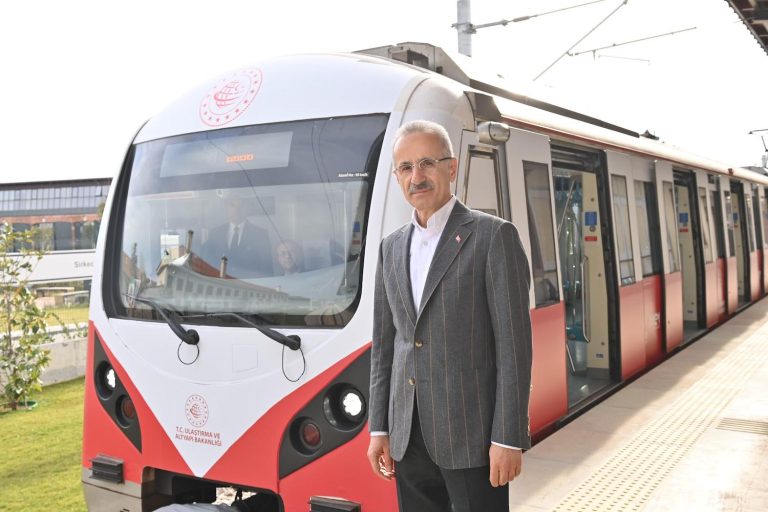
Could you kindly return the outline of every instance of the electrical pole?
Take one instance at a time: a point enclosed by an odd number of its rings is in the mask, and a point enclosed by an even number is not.
[[[458,49],[461,54],[471,57],[472,51],[472,34],[476,32],[475,29],[470,20],[471,14],[470,0],[457,0],[457,23],[453,26],[457,29],[458,39]]]

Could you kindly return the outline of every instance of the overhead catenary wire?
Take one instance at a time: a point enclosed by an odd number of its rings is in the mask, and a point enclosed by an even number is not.
[[[569,54],[579,44],[610,18],[624,6],[628,3],[629,0],[623,0],[621,4],[590,30],[576,42],[572,45],[562,54],[534,78],[533,81],[537,80],[553,67],[564,57]]]
[[[593,53],[601,50],[613,48],[653,39],[672,35],[697,29],[698,27],[694,26],[683,29],[641,38],[609,45],[588,50],[572,53],[568,53],[568,55],[573,57],[588,53]]]

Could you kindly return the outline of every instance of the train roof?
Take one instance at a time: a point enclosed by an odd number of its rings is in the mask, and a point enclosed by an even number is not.
[[[526,89],[525,84],[514,84],[514,89],[496,75],[474,68],[466,57],[449,53],[438,47],[426,43],[407,42],[362,50],[361,53],[370,54],[424,68],[457,81],[475,91],[474,101],[476,112],[481,118],[485,115],[488,120],[496,120],[500,117],[511,126],[547,134],[554,138],[642,156],[648,158],[668,161],[682,168],[692,168],[720,173],[768,185],[768,177],[749,169],[731,166],[705,157],[699,156],[617,125],[605,121],[520,92]]]
[[[403,92],[429,77],[461,83],[472,101],[479,119],[505,122],[512,126],[544,133],[556,138],[668,161],[678,166],[722,173],[768,185],[768,178],[747,169],[737,168],[683,151],[667,144],[644,137],[633,131],[525,94],[526,86],[518,83],[511,87],[497,76],[476,68],[471,60],[452,55],[438,47],[425,43],[409,42],[361,50],[351,54],[306,54],[271,58],[228,73],[196,87],[148,121],[136,136],[136,143],[182,134],[208,131],[214,129],[298,120],[393,112],[402,108]]]

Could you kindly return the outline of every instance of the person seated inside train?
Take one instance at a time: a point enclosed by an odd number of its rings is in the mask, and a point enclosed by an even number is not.
[[[292,275],[304,271],[304,257],[302,248],[299,244],[292,240],[286,239],[279,244],[276,249],[278,264],[283,275]]]
[[[216,268],[220,266],[222,256],[227,258],[226,274],[233,277],[242,278],[250,278],[270,276],[274,275],[274,271],[269,231],[250,222],[246,215],[245,207],[241,199],[236,198],[228,201],[226,207],[228,221],[212,230],[203,246],[203,258]]]

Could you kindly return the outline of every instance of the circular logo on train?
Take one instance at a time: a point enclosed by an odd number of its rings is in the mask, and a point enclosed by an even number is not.
[[[192,426],[200,428],[206,424],[208,419],[209,411],[207,403],[203,397],[195,394],[190,396],[187,400],[185,406],[185,411],[187,420]]]
[[[200,103],[199,112],[201,120],[207,125],[216,127],[225,125],[237,118],[249,107],[260,88],[262,80],[262,71],[256,68],[236,72],[224,78],[211,88]]]

